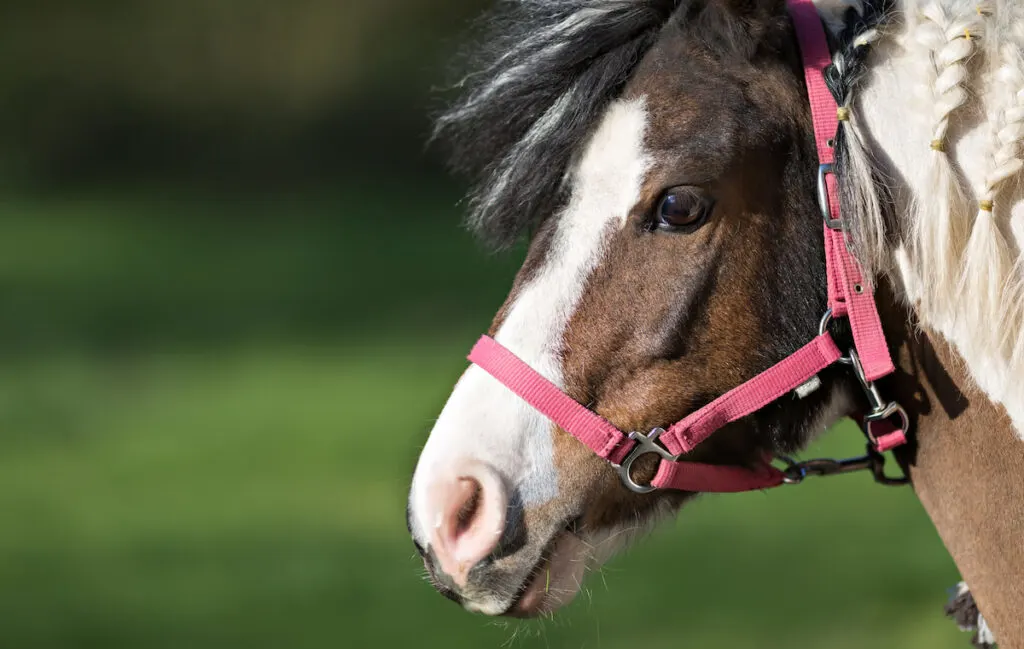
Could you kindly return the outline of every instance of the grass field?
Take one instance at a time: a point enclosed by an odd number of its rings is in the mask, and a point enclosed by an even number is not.
[[[208,197],[168,199],[153,193],[136,196],[0,200],[0,323],[5,361],[0,377],[0,648],[44,647],[167,648],[439,647],[766,648],[800,646],[936,649],[968,647],[968,641],[940,612],[957,572],[910,490],[884,490],[862,475],[837,478],[763,494],[705,498],[589,582],[589,592],[555,620],[505,624],[467,615],[425,585],[404,528],[404,498],[417,453],[475,335],[498,306],[516,258],[488,259],[441,216],[441,197],[403,206],[379,204],[350,195],[245,200]],[[830,434],[815,453],[858,452],[855,432]]]

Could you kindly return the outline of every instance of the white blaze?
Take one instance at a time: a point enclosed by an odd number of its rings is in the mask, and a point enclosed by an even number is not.
[[[562,369],[559,360],[565,329],[580,300],[588,278],[601,260],[609,233],[622,226],[637,201],[650,162],[643,146],[648,117],[643,99],[612,103],[570,177],[572,188],[569,204],[556,218],[556,232],[543,264],[532,280],[520,290],[495,338],[557,386],[563,387]],[[427,501],[428,485],[445,474],[452,459],[468,457],[488,463],[503,475],[510,488],[517,489],[525,505],[543,504],[558,495],[558,478],[553,459],[552,423],[480,368],[472,365],[460,379],[436,423],[423,450],[414,477],[411,498],[413,533],[423,541],[434,523],[428,519],[434,509]]]

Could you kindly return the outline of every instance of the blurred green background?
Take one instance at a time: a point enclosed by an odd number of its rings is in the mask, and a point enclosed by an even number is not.
[[[587,591],[564,615],[531,623],[494,622],[462,612],[426,585],[404,528],[404,500],[415,458],[473,340],[501,302],[522,251],[489,257],[459,227],[459,188],[423,149],[429,114],[460,34],[486,0],[45,0],[0,6],[0,530],[0,647],[206,648],[257,647],[710,647],[953,648],[968,642],[940,612],[957,572],[910,490],[883,490],[859,475],[763,494],[707,498],[590,580]],[[856,453],[857,434],[829,436],[813,453]]]

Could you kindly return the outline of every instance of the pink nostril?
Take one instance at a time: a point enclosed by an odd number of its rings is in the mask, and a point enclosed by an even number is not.
[[[451,469],[447,475],[436,480],[431,487],[429,498],[431,509],[434,513],[431,544],[441,570],[448,575],[460,586],[465,586],[470,569],[494,551],[504,531],[507,493],[500,476],[484,464],[473,461],[464,461]]]

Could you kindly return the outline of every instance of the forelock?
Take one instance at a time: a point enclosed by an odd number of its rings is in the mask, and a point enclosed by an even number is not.
[[[571,160],[613,98],[619,95],[629,76],[662,27],[685,0],[505,0],[478,24],[480,38],[463,59],[470,71],[455,87],[461,94],[435,122],[434,138],[446,143],[453,170],[468,177],[473,186],[469,194],[467,223],[482,239],[500,248],[511,244],[564,201],[564,182]]]

